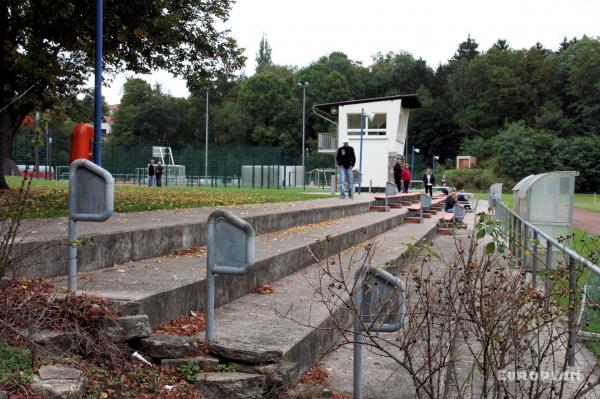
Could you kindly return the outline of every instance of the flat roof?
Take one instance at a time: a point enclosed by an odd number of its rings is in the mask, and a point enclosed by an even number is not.
[[[332,113],[332,109],[336,109],[340,106],[365,103],[387,101],[402,100],[401,106],[404,108],[408,108],[413,109],[422,107],[422,102],[417,94],[406,94],[402,95],[398,95],[363,99],[344,101],[314,105],[314,108],[324,113],[331,115],[336,115],[338,112]]]

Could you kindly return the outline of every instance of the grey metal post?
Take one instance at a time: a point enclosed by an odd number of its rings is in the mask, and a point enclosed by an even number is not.
[[[568,317],[569,333],[568,356],[568,364],[571,368],[575,366],[576,343],[577,337],[577,326],[575,317],[576,309],[576,299],[577,277],[576,262],[573,257],[569,257],[569,296]]]
[[[363,336],[361,331],[360,318],[360,312],[362,300],[362,287],[355,293],[355,305],[354,326],[354,349],[353,372],[353,399],[362,399],[362,387],[363,389],[362,378],[363,352]]]
[[[69,217],[68,226],[68,231],[69,247],[68,251],[69,255],[68,285],[69,291],[74,292],[76,291],[76,283],[77,261],[77,245],[75,244],[76,236],[76,221]]]
[[[209,260],[209,266],[207,267],[206,286],[205,292],[206,314],[206,340],[211,343],[214,339],[214,275]]]
[[[537,266],[538,244],[538,233],[534,229],[533,234],[533,238],[532,259],[532,284],[535,289],[537,286],[537,272],[538,274]]]
[[[205,184],[208,180],[208,137],[209,109],[209,93],[207,88],[206,94],[205,127],[205,171],[204,175],[205,179]]]
[[[550,273],[552,261],[552,243],[549,241],[547,241],[546,252],[546,267],[545,290],[545,307],[546,311],[548,310],[550,298]]]
[[[528,229],[526,225],[522,225],[522,233],[523,231],[522,238],[522,258],[523,266],[526,270],[527,268],[527,264],[528,264],[527,260],[528,254],[527,256],[528,243],[527,245],[528,237]]]
[[[419,209],[420,223],[423,223],[423,212],[422,203],[421,206]]]
[[[46,154],[46,160],[45,164],[46,164],[45,180],[50,180],[49,173],[49,139],[48,122],[46,122],[45,125],[45,134]]]

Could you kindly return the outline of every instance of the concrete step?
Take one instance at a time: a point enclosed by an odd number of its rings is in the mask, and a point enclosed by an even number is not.
[[[136,261],[165,255],[175,250],[206,245],[207,221],[209,215],[217,208],[213,207],[114,214],[108,221],[101,223],[81,222],[77,223],[78,239],[93,239],[93,245],[83,245],[78,247],[79,271],[91,271],[130,261]],[[258,235],[307,224],[360,214],[368,211],[374,195],[365,193],[351,200],[340,200],[336,198],[268,204],[259,204],[222,207],[252,223]],[[16,242],[15,253],[17,275],[33,278],[60,276],[66,274],[68,269],[67,240],[68,219],[65,217],[48,219],[27,220],[22,223]]]
[[[116,303],[127,303],[128,313],[147,314],[153,326],[187,315],[190,310],[204,309],[206,262],[206,251],[204,247],[168,256],[127,263],[89,273],[80,273],[78,277],[78,291],[105,297]],[[258,235],[256,242],[256,263],[252,271],[244,275],[219,275],[215,277],[216,291],[215,305],[219,306],[249,293],[257,286],[273,282],[312,264],[314,260],[312,253],[318,256],[327,256],[383,233],[401,224],[407,211],[399,209],[383,213],[368,213],[296,227],[277,232]],[[54,280],[59,287],[65,287],[68,279],[64,276]]]
[[[342,306],[327,307],[328,303],[316,292],[320,288],[327,292],[331,280],[323,276],[323,268],[329,266],[334,274],[342,269],[348,283],[352,284],[355,271],[361,267],[368,247],[373,247],[371,265],[385,265],[392,270],[401,268],[411,257],[413,251],[408,248],[435,233],[435,222],[429,221],[418,225],[403,225],[390,230],[328,259],[271,283],[273,293],[269,295],[249,294],[216,309],[215,330],[216,341],[210,347],[212,353],[223,359],[248,363],[261,363],[283,361],[297,363],[302,371],[316,362],[337,342],[341,329],[348,328],[350,321],[350,311]]]

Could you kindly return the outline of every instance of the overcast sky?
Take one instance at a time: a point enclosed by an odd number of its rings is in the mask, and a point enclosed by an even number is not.
[[[334,51],[343,51],[353,60],[360,61],[366,66],[370,65],[372,56],[378,52],[407,51],[417,58],[421,57],[433,68],[449,59],[455,52],[459,43],[465,40],[468,34],[480,44],[479,50],[486,50],[499,38],[506,39],[512,48],[529,48],[539,41],[546,47],[555,50],[564,37],[600,36],[600,0],[573,0],[569,1],[543,0],[506,0],[493,2],[485,0],[421,0],[417,1],[387,0],[237,0],[232,9],[230,19],[226,24],[248,57],[244,73],[249,76],[253,74],[259,41],[264,32],[272,48],[273,63],[303,67]],[[174,78],[164,71],[141,77],[152,83],[159,82],[165,92],[181,97],[188,96],[184,81]],[[121,75],[102,91],[109,104],[118,103],[126,76]]]

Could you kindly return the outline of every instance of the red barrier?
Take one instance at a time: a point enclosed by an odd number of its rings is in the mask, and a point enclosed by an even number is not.
[[[70,159],[69,164],[78,159],[83,158],[88,160],[92,160],[92,148],[94,136],[94,130],[92,125],[83,123],[80,123],[75,126],[72,132],[71,139]]]

